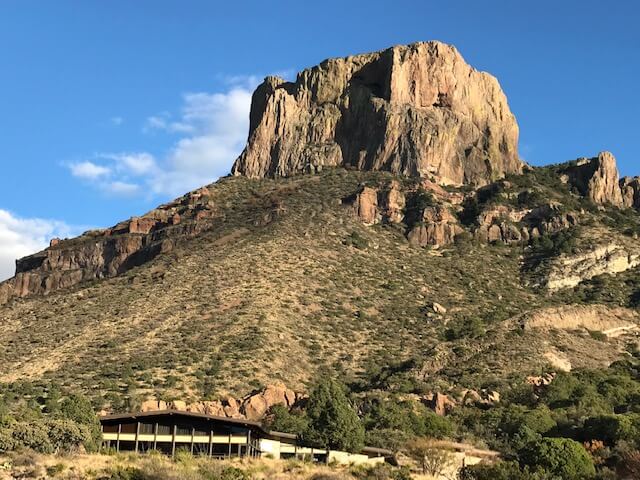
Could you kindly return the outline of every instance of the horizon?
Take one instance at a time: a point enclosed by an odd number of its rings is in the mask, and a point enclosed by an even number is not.
[[[264,76],[275,73],[292,80],[297,72],[331,58],[381,50],[396,45],[435,40],[454,45],[469,64],[498,78],[520,127],[520,158],[533,165],[558,163],[611,151],[617,159],[621,175],[638,174],[637,113],[640,103],[634,81],[640,73],[640,34],[633,24],[640,10],[635,4],[602,6],[599,2],[565,2],[561,7],[545,0],[533,6],[517,6],[497,1],[481,6],[467,0],[441,5],[431,2],[399,2],[392,12],[385,9],[385,2],[353,2],[346,6],[331,1],[313,17],[300,22],[292,2],[281,2],[276,9],[262,4],[213,6],[201,1],[190,2],[188,10],[175,1],[126,3],[122,2],[76,4],[66,0],[55,5],[32,2],[8,2],[0,5],[0,47],[7,71],[0,84],[3,174],[0,201],[0,281],[12,275],[14,260],[47,247],[49,238],[74,236],[89,228],[110,226],[225,175],[247,140],[250,94]]]

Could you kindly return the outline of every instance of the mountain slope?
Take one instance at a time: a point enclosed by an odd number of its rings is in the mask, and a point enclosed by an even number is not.
[[[629,337],[604,341],[590,336],[587,331],[522,329],[522,314],[542,308],[584,302],[578,291],[562,291],[550,296],[538,287],[528,285],[523,244],[488,244],[470,239],[438,248],[411,245],[402,224],[365,225],[350,199],[366,185],[380,188],[394,180],[407,189],[416,188],[411,181],[384,173],[337,170],[285,179],[226,178],[208,187],[209,197],[220,209],[221,221],[218,227],[178,239],[171,250],[115,278],[98,280],[41,296],[14,299],[2,308],[2,381],[27,380],[53,382],[76,386],[116,407],[127,397],[158,396],[200,399],[226,391],[242,393],[278,378],[299,389],[323,366],[355,376],[371,363],[384,365],[411,359],[410,377],[425,389],[456,385],[467,387],[493,385],[535,373],[549,363],[549,354],[565,358],[574,366],[603,365],[618,357]],[[213,363],[223,364],[215,373],[215,392],[206,389],[203,381]],[[632,290],[616,302],[629,307],[628,298],[638,292]],[[447,313],[436,313],[433,302],[446,306]],[[625,237],[614,229],[608,230],[613,237]],[[591,221],[605,214],[595,209]],[[566,203],[582,200],[569,196]]]

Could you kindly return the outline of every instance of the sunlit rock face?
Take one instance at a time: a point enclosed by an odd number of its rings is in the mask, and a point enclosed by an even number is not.
[[[434,177],[441,183],[483,185],[508,173],[520,173],[523,167],[517,151],[518,126],[497,80],[489,74],[477,71],[467,64],[454,47],[438,42],[428,42],[394,47],[379,52],[329,60],[299,73],[295,82],[288,82],[276,77],[268,77],[256,90],[252,99],[249,139],[246,148],[233,166],[233,173],[255,178],[285,176],[316,171],[325,166],[343,166],[366,170],[382,170],[409,176]]]

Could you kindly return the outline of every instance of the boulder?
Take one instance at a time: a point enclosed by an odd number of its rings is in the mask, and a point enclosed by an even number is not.
[[[242,404],[241,411],[247,419],[254,420],[262,418],[271,407],[279,404],[289,408],[294,405],[296,401],[296,395],[294,391],[287,388],[283,383],[277,383],[273,385],[269,385],[263,390],[245,398]]]
[[[440,304],[436,302],[435,301],[432,305],[432,308],[436,314],[437,313],[443,315],[447,313],[447,309],[443,306]]]

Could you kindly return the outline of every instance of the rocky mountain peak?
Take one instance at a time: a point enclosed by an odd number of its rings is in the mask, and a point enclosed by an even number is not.
[[[438,42],[425,42],[402,46],[397,46],[378,52],[328,60],[299,73],[295,82],[288,82],[276,77],[268,77],[253,93],[248,144],[233,166],[233,173],[255,178],[285,176],[316,171],[325,166],[343,166],[366,170],[381,170],[414,177],[435,177],[440,183],[484,185],[508,173],[520,173],[523,166],[517,152],[518,126],[497,80],[493,76],[470,67],[454,47]]]

